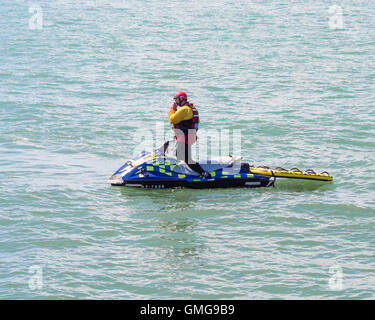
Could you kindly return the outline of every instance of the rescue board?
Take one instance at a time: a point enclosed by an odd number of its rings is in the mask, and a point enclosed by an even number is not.
[[[268,167],[261,167],[263,166],[258,167],[250,166],[250,173],[262,175],[267,176],[272,176],[280,178],[304,179],[310,180],[325,181],[333,181],[333,177],[327,172],[317,173],[311,169],[305,170],[307,171],[302,171],[297,168],[293,168],[289,170],[279,167],[272,169]]]

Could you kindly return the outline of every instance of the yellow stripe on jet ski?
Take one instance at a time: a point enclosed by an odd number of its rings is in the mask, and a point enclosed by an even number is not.
[[[328,181],[332,181],[333,177],[327,173],[323,173],[317,174],[319,173],[305,172],[300,171],[280,170],[276,170],[268,168],[260,167],[250,167],[250,173],[268,176],[272,176],[284,178],[290,178],[307,179],[311,180]]]
[[[129,165],[122,170],[124,171],[118,172],[122,175],[120,176],[123,176],[129,172],[137,166],[143,163],[148,160],[150,160],[156,157],[156,155],[155,153],[151,153],[131,163],[131,165]]]

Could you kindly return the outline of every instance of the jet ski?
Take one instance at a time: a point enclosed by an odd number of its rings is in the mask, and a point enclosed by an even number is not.
[[[121,186],[160,189],[169,188],[193,188],[197,189],[208,188],[223,188],[244,187],[251,188],[272,186],[275,181],[275,177],[256,173],[250,173],[250,164],[241,162],[241,157],[229,156],[207,161],[199,164],[205,171],[210,173],[211,178],[202,178],[199,173],[194,171],[183,161],[166,155],[169,144],[168,140],[164,145],[152,152],[144,151],[132,160],[128,161],[113,174],[108,181],[112,186]]]
[[[200,176],[200,174],[194,171],[183,161],[166,155],[169,145],[169,141],[153,152],[144,151],[132,160],[128,161],[113,174],[108,181],[112,186],[121,186],[162,189],[165,188],[194,188],[198,189],[207,188],[222,188],[245,187],[250,188],[275,186],[276,178],[284,178],[326,182],[331,182],[334,178],[327,172],[317,173],[311,169],[302,171],[297,168],[293,168],[289,170],[279,167],[272,169],[264,166],[257,167],[241,162],[241,157],[229,156],[207,161],[199,164],[205,171],[210,173],[211,177],[207,179]]]

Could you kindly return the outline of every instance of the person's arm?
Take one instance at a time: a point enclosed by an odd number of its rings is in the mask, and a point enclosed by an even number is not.
[[[171,108],[169,112],[169,122],[173,124],[177,124],[185,120],[189,120],[193,117],[193,113],[191,109],[188,107],[183,107],[176,111],[176,109],[171,107]]]

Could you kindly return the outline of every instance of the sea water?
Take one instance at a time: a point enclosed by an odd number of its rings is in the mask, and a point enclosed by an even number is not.
[[[375,4],[371,1],[266,1],[262,0],[212,1],[157,1],[153,0],[101,1],[18,1],[4,0],[0,7],[0,299],[373,299],[375,295],[375,125]],[[300,187],[295,183],[268,189],[148,190],[112,187],[105,182],[112,173],[133,156],[133,150],[149,138],[159,145],[165,141],[155,138],[163,126],[166,137],[174,138],[168,122],[168,111],[174,93],[185,90],[200,112],[200,141],[214,131],[240,134],[240,154],[249,164],[329,171],[335,181],[317,188]]]

